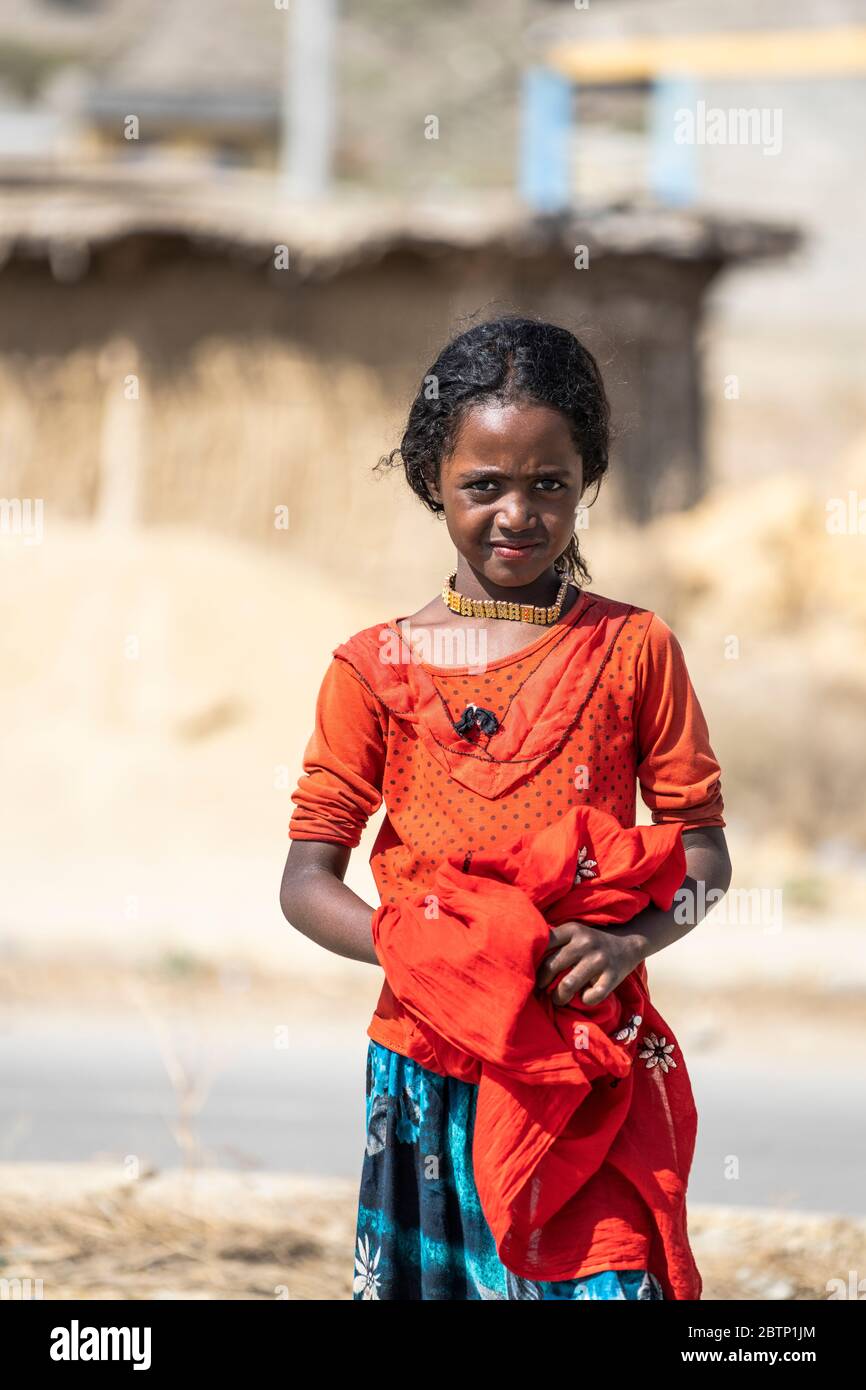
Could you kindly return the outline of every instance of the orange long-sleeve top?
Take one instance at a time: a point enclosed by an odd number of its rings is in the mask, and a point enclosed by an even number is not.
[[[564,618],[523,649],[494,661],[441,666],[421,658],[406,619],[398,618],[361,630],[335,649],[318,693],[314,728],[303,757],[303,772],[294,791],[288,838],[357,846],[368,819],[384,804],[387,811],[369,858],[381,903],[427,890],[445,852],[493,850],[523,831],[543,829],[578,804],[609,811],[624,828],[635,826],[637,787],[656,824],[678,822],[690,827],[724,826],[720,769],[678,639],[657,613],[584,590]],[[648,1268],[652,1228],[645,1205],[620,1175],[604,1166],[583,1188],[585,1227],[574,1278],[605,1269]],[[418,1051],[413,1026],[385,981],[367,1034],[375,1041],[410,1058]],[[489,734],[475,727],[461,735],[455,726],[470,703],[492,713],[499,727]]]

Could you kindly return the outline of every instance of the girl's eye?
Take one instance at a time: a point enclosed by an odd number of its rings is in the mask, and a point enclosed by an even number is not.
[[[498,485],[496,479],[477,479],[466,484],[467,490],[479,492],[487,493],[489,488],[495,489]],[[536,481],[542,483],[553,484],[553,488],[548,488],[542,489],[548,491],[561,489],[566,485],[559,480],[552,478],[543,478]]]

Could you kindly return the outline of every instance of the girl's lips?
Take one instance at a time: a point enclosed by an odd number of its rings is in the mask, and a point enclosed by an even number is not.
[[[501,558],[519,560],[534,553],[539,547],[539,543],[533,543],[521,546],[510,546],[503,544],[493,543],[492,548],[494,553]]]

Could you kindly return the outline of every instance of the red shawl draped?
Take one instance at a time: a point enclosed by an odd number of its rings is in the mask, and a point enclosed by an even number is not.
[[[699,1299],[702,1285],[687,1236],[686,1187],[694,1149],[697,1116],[688,1073],[673,1033],[650,1002],[643,963],[598,1005],[584,1006],[578,993],[567,1006],[555,1006],[548,991],[536,990],[535,974],[549,947],[549,927],[575,919],[597,927],[626,922],[650,903],[668,911],[686,875],[680,823],[623,829],[613,816],[589,807],[574,807],[552,826],[516,840],[508,851],[477,851],[440,865],[430,890],[380,906],[373,916],[373,941],[391,990],[413,1021],[419,1038],[413,1054],[422,1065],[478,1085],[472,1159],[479,1196],[502,1262],[518,1275],[535,1280],[566,1280],[576,1274],[572,1223],[584,1184],[606,1162],[634,1186],[653,1217],[652,1267],[669,1299]]]

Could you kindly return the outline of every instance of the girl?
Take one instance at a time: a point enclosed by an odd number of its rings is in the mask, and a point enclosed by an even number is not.
[[[296,929],[341,956],[378,964],[370,927],[374,911],[342,882],[366,820],[385,802],[387,812],[370,860],[382,904],[426,891],[438,864],[457,846],[496,851],[518,832],[542,830],[578,804],[605,810],[624,827],[634,827],[637,783],[655,824],[680,823],[686,855],[687,923],[653,906],[607,930],[573,920],[554,927],[536,984],[543,990],[560,975],[553,1001],[599,1004],[651,955],[683,937],[700,919],[711,888],[725,893],[731,879],[718,765],[678,641],[663,621],[650,610],[605,598],[585,587],[591,579],[574,534],[578,504],[608,469],[609,406],[596,360],[567,328],[510,315],[472,328],[449,342],[429,369],[410,410],[401,446],[381,463],[400,457],[408,484],[430,510],[443,515],[458,558],[441,591],[416,613],[366,629],[338,647],[323,679],[289,828],[290,847],[281,888],[282,911]],[[501,1263],[474,1186],[472,1144],[477,1086],[420,1064],[411,1024],[385,980],[370,1028],[366,1080],[367,1135],[358,1211],[354,1290],[355,1299],[657,1299],[666,1296],[652,1260],[650,1213],[632,1185],[607,1163],[583,1186],[572,1278],[551,1283],[520,1278]],[[361,660],[362,648],[380,647],[380,661]]]

